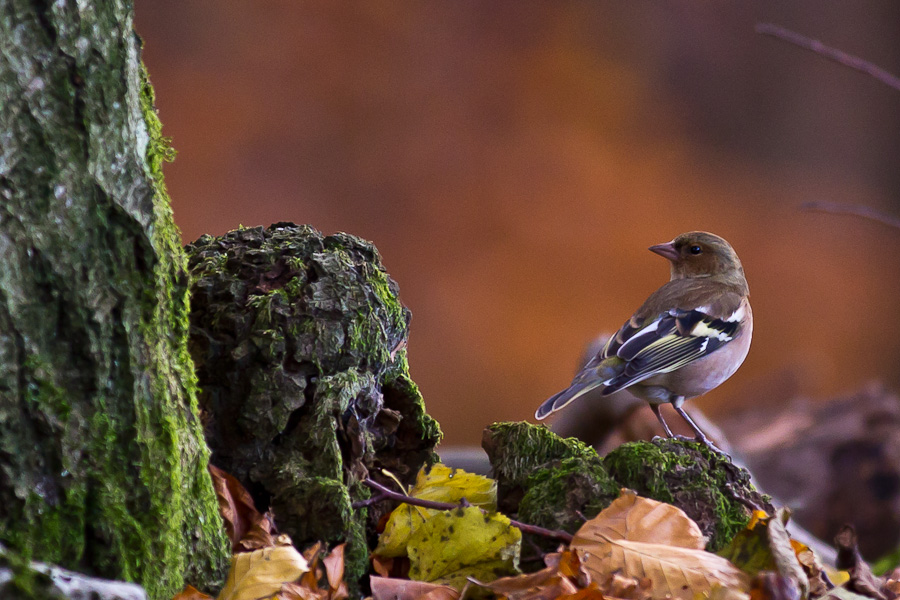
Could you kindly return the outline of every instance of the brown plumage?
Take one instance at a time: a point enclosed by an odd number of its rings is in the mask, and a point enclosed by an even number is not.
[[[542,419],[559,410],[589,390],[602,388],[602,395],[608,395],[627,388],[633,394],[649,402],[666,433],[671,437],[672,433],[659,412],[658,405],[669,402],[694,430],[699,440],[711,445],[706,437],[681,408],[685,400],[704,394],[722,383],[736,371],[747,355],[752,334],[752,313],[749,302],[749,291],[741,263],[731,246],[722,238],[706,232],[688,232],[668,243],[652,246],[650,250],[668,259],[671,266],[671,279],[652,294],[598,354],[578,373],[569,387],[546,401],[536,410],[536,418]]]

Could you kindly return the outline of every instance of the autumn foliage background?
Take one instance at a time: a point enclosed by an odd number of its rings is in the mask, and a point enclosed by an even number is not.
[[[346,231],[374,241],[414,315],[410,344],[411,372],[449,443],[476,443],[489,421],[529,418],[539,402],[568,383],[582,347],[596,332],[615,330],[669,274],[663,261],[644,249],[686,230],[707,229],[728,238],[740,253],[750,282],[756,323],[752,353],[734,379],[699,402],[713,417],[733,402],[749,402],[777,373],[791,372],[785,392],[820,397],[857,388],[875,377],[899,385],[900,323],[895,305],[900,292],[900,233],[871,222],[797,210],[804,202],[822,200],[862,204],[900,214],[900,95],[873,80],[753,32],[756,22],[776,22],[900,73],[900,5],[890,0],[839,3],[808,0],[791,3],[595,2],[388,2],[344,3],[136,0],[137,24],[165,129],[180,154],[165,174],[184,241],[238,227],[290,220],[328,232]]]

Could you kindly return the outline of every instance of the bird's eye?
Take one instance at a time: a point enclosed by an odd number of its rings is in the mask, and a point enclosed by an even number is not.
[[[702,253],[702,248],[698,245],[694,245],[689,248],[690,252],[694,255],[698,255]]]

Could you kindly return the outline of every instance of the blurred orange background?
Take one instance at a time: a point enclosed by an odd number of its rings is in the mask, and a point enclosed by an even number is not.
[[[165,174],[185,243],[205,234],[286,220],[311,224],[324,232],[346,231],[374,241],[413,315],[409,355],[413,374],[450,444],[478,443],[484,425],[497,420],[530,419],[539,402],[568,384],[583,346],[598,332],[616,330],[647,295],[668,278],[668,264],[645,248],[697,228],[724,235],[736,248],[748,273],[756,321],[753,346],[745,365],[728,383],[696,402],[714,417],[762,380],[786,368],[800,374],[800,392],[819,397],[851,390],[876,377],[898,386],[900,231],[852,217],[800,212],[801,203],[818,200],[862,204],[900,215],[900,93],[856,72],[753,32],[756,22],[776,22],[900,73],[900,5],[892,0],[853,2],[544,2],[498,1],[319,3],[282,0],[136,0],[137,23],[165,129],[180,154]]]

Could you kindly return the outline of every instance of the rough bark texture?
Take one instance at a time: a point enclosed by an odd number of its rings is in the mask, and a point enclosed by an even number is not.
[[[171,152],[161,136],[150,87],[139,59],[139,41],[132,30],[132,5],[124,0],[91,3],[0,0],[0,383],[0,541],[27,556],[102,577],[140,582],[152,598],[170,597],[187,579],[198,586],[213,586],[227,562],[227,547],[206,467],[207,453],[196,414],[195,379],[187,347],[187,291],[183,254],[162,181],[160,164]]]
[[[373,245],[348,234],[325,236],[307,226],[280,223],[267,228],[238,229],[220,237],[205,236],[188,247],[192,279],[191,345],[201,388],[200,401],[213,462],[245,483],[260,510],[273,509],[279,529],[289,534],[298,546],[317,541],[347,542],[347,578],[351,585],[361,577],[367,564],[366,524],[370,535],[383,507],[353,509],[350,502],[368,497],[368,490],[358,482],[370,472],[378,478],[383,467],[409,484],[421,466],[437,461],[433,449],[441,435],[436,422],[425,414],[423,399],[409,376],[405,348],[410,314],[399,302],[397,285],[389,278]]]

